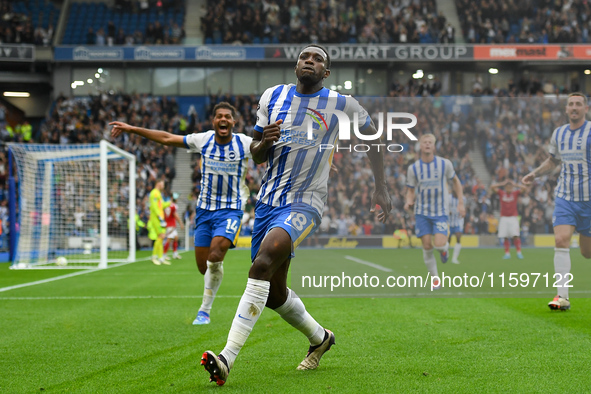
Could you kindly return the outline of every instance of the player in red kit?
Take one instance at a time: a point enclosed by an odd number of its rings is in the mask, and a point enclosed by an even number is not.
[[[169,207],[165,208],[166,234],[166,242],[164,246],[164,254],[166,257],[170,244],[171,240],[173,243],[173,258],[177,259],[181,258],[178,252],[178,232],[176,227],[177,223],[177,220],[182,230],[184,227],[182,221],[178,215],[176,202],[179,197],[179,193],[173,193],[172,197],[172,201]]]
[[[505,254],[503,259],[510,259],[510,238],[513,238],[513,243],[516,249],[518,259],[524,259],[521,250],[520,227],[519,223],[517,205],[519,195],[528,188],[520,185],[516,185],[512,180],[507,180],[501,183],[496,183],[491,185],[491,191],[498,194],[500,198],[501,211],[498,232],[498,237],[504,240],[504,244]],[[504,190],[499,188],[504,187]]]

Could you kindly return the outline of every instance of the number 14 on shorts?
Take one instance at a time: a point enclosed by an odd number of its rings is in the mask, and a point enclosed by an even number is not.
[[[233,220],[229,218],[227,220],[226,233],[233,234],[235,234],[238,230],[238,220]]]

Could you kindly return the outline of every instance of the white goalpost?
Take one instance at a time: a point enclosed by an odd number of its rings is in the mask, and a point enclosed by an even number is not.
[[[136,247],[135,215],[136,209],[136,157],[103,139],[99,144],[80,144],[64,145],[42,144],[7,144],[16,164],[18,177],[18,194],[9,198],[9,202],[17,212],[18,236],[12,269],[34,268],[67,268],[86,269],[105,268],[111,263],[135,261]]]

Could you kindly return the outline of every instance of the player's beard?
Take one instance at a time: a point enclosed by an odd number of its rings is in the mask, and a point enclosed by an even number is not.
[[[307,85],[314,85],[318,83],[322,78],[318,75],[315,73],[302,73],[300,72],[299,80],[302,84]]]

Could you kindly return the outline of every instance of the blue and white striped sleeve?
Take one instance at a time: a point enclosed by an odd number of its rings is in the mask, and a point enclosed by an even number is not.
[[[357,113],[358,119],[358,130],[362,131],[366,129],[371,123],[371,119],[366,109],[362,107],[356,99],[351,96],[346,96],[346,103],[345,112],[348,116],[351,122],[353,122],[354,114]]]
[[[250,150],[250,146],[253,140],[253,138],[243,134],[240,134],[239,137],[242,143],[242,146],[244,150],[244,156],[249,158],[253,157]]]
[[[268,109],[271,95],[275,87],[267,89],[260,98],[259,103],[257,109],[257,117],[256,124],[253,129],[261,134],[263,132],[263,128],[269,124],[269,116]]]
[[[194,152],[201,153],[203,146],[207,140],[207,136],[211,134],[213,131],[202,133],[195,133],[184,136],[184,145],[189,151]]]
[[[416,187],[417,179],[414,169],[414,164],[412,164],[408,166],[407,175],[406,186],[410,188],[414,188]]]
[[[444,159],[445,163],[445,175],[448,180],[450,180],[454,178],[456,174],[452,164],[450,160],[446,159]]]

